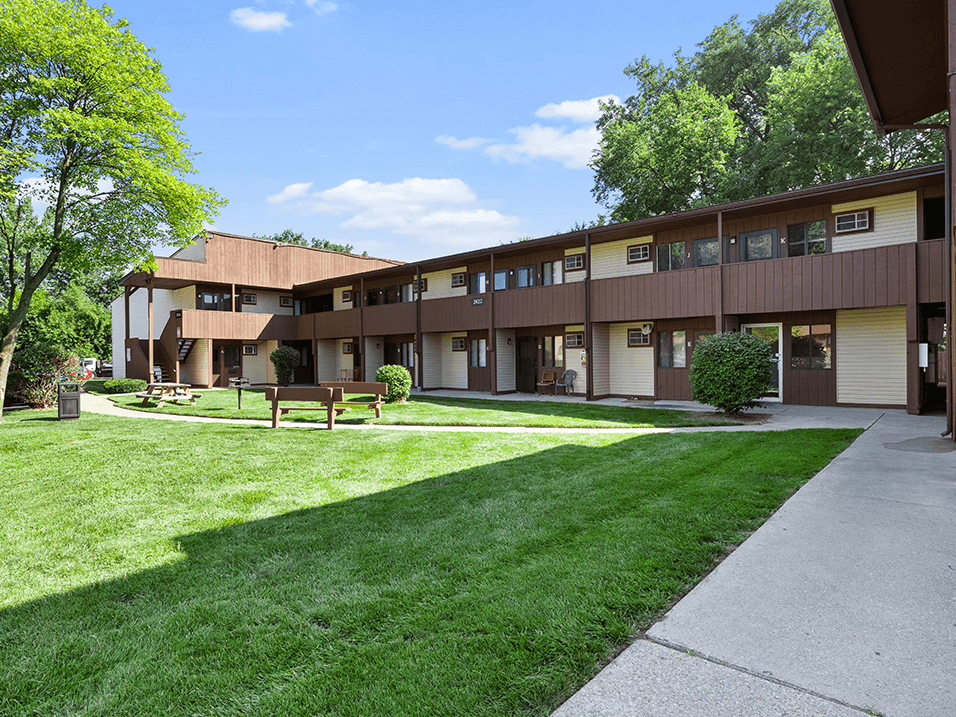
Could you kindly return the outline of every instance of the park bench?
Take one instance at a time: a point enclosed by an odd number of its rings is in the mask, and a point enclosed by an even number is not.
[[[335,417],[343,413],[346,409],[336,407],[336,403],[342,403],[344,399],[342,390],[333,388],[297,387],[268,387],[265,393],[265,397],[272,405],[272,428],[277,428],[281,415],[293,410],[324,410],[327,414],[327,422],[329,431],[334,428]],[[285,401],[294,402],[310,402],[319,403],[319,406],[281,406],[280,403]]]
[[[321,382],[320,387],[347,390],[349,394],[370,394],[375,396],[372,402],[354,401],[345,402],[344,399],[340,399],[335,403],[342,408],[347,408],[358,405],[365,406],[376,411],[376,418],[381,418],[381,409],[383,396],[387,393],[388,387],[386,383],[364,382]]]

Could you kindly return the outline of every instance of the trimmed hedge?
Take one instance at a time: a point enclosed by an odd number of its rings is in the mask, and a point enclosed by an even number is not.
[[[147,387],[147,381],[139,379],[126,378],[103,381],[103,390],[107,393],[112,394],[133,393],[145,391]]]
[[[410,374],[407,368],[397,365],[384,365],[377,370],[376,377],[376,382],[387,384],[388,390],[384,398],[385,403],[403,403],[409,398],[412,383]]]
[[[756,336],[743,333],[723,333],[702,337],[694,348],[690,370],[690,379],[694,399],[702,403],[709,404],[728,414],[734,414],[757,405],[756,400],[766,392],[776,368],[773,358],[774,351],[770,343]]]

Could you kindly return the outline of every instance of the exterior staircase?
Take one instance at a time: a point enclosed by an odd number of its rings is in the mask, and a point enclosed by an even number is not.
[[[181,364],[186,361],[195,343],[195,339],[178,339],[178,360]]]

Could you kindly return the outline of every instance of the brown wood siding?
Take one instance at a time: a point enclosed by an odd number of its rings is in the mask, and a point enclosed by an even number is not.
[[[314,323],[314,314],[300,315],[295,317],[296,323],[296,334],[295,338],[298,340],[310,340],[315,338]]]
[[[365,336],[385,336],[395,334],[410,334],[416,332],[416,305],[412,302],[404,303],[372,306],[364,308],[364,320]]]
[[[926,303],[944,302],[946,293],[945,276],[945,261],[946,249],[945,240],[931,240],[916,244],[917,256],[917,302]]]
[[[670,318],[712,315],[716,313],[717,267],[706,267],[685,270],[599,280],[591,282],[592,302],[592,321],[597,323],[643,320],[654,318]]]
[[[395,266],[394,262],[284,244],[277,246],[271,242],[212,233],[207,241],[205,262],[157,257],[159,268],[156,274],[157,278],[190,282],[204,282],[242,286],[291,290],[293,286],[328,278]]]
[[[490,327],[490,320],[489,311],[491,303],[487,295],[452,297],[421,302],[421,317],[422,333],[435,333],[461,331],[486,328]],[[477,306],[472,305],[472,299],[484,298],[484,304]]]
[[[584,322],[585,309],[584,302],[584,286],[582,282],[569,283],[509,291],[499,291],[495,293],[495,327],[500,328],[530,327],[555,324],[580,324]]]
[[[315,338],[321,339],[360,337],[361,331],[360,309],[355,308],[338,311],[327,311],[309,315],[314,317],[315,327]]]
[[[239,313],[219,311],[182,310],[182,338],[208,338],[220,340],[288,340],[296,336],[296,317],[267,314]]]

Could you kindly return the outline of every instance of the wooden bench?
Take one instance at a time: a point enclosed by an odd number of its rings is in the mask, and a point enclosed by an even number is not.
[[[376,418],[381,418],[381,408],[383,401],[383,396],[388,392],[388,387],[386,383],[363,382],[321,382],[320,387],[325,388],[347,390],[349,394],[371,394],[375,396],[375,400],[368,402],[363,402],[355,401],[345,402],[344,399],[338,399],[337,404],[345,408],[360,405],[375,410]]]
[[[344,413],[345,409],[336,407],[336,403],[344,403],[344,397],[341,389],[329,388],[299,387],[268,387],[265,393],[265,397],[272,405],[272,428],[277,428],[281,415],[293,410],[323,410],[327,412],[327,426],[329,430],[333,429],[336,416]],[[322,404],[319,406],[279,406],[281,401],[312,402]]]

